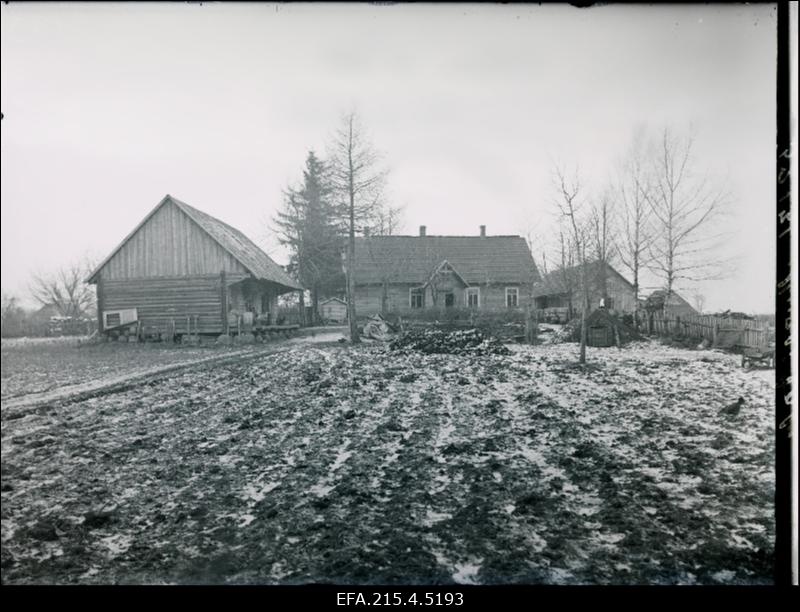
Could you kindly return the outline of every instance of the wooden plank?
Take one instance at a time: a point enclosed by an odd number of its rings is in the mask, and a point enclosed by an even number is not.
[[[221,299],[221,317],[223,330],[222,333],[227,334],[229,333],[228,311],[228,299],[227,295],[228,291],[228,286],[226,282],[226,274],[224,268],[221,273],[220,285]]]
[[[104,330],[102,313],[105,308],[104,291],[104,282],[102,276],[99,276],[96,284],[97,300],[98,333],[102,333]]]

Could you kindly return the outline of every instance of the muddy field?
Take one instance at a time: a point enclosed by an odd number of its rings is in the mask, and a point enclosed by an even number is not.
[[[278,353],[223,367],[199,366],[135,388],[66,405],[51,405],[2,423],[2,578],[4,583],[456,583],[683,583],[771,583],[773,547],[773,370],[743,371],[734,356],[641,343],[628,350],[590,349],[591,366],[584,371],[574,366],[576,345],[513,347],[511,355],[432,355],[390,351],[382,346],[287,346]],[[747,401],[737,417],[723,417],[719,410],[741,395]]]
[[[4,400],[35,393],[41,393],[104,380],[113,377],[146,371],[158,367],[196,360],[225,352],[233,352],[241,347],[197,347],[155,343],[129,344],[111,343],[78,345],[77,338],[57,338],[53,339],[42,339],[2,340],[2,376],[0,380],[0,396]]]

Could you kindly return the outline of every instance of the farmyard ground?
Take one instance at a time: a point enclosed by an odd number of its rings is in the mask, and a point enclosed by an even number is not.
[[[774,457],[773,444],[774,371],[740,369],[737,357],[710,351],[688,351],[643,341],[625,349],[590,349],[591,364],[585,371],[575,366],[576,345],[515,346],[510,356],[427,355],[391,352],[381,345],[297,344],[232,365],[199,365],[125,391],[61,405],[55,403],[13,419],[4,411],[2,427],[2,575],[4,583],[498,583],[616,584],[623,583],[768,583],[772,582]],[[747,401],[738,417],[721,417],[719,410],[742,395]]]

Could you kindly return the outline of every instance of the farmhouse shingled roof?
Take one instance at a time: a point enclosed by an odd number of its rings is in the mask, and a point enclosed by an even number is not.
[[[257,278],[273,282],[294,289],[303,289],[300,285],[293,279],[261,249],[240,231],[218,219],[183,202],[171,196],[167,195],[111,253],[92,273],[89,279],[89,283],[93,281],[102,268],[147,221],[156,211],[168,202],[172,202],[222,247],[227,251],[251,273]]]
[[[371,236],[356,239],[355,260],[355,276],[357,284],[378,284],[386,280],[397,283],[425,284],[436,267],[446,260],[469,285],[480,285],[488,282],[527,283],[538,280],[539,275],[525,239],[520,236],[427,236]]]

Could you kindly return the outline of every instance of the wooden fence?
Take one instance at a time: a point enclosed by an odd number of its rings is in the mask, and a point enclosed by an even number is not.
[[[701,315],[680,317],[671,315],[665,316],[661,313],[653,313],[645,322],[645,328],[648,333],[664,336],[697,338],[707,340],[712,346],[737,347],[766,347],[773,339],[773,333],[765,322],[755,320],[722,318],[711,315]]]

